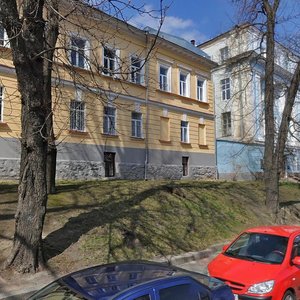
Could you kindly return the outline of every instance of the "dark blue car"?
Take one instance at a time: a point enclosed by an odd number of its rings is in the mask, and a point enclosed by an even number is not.
[[[34,294],[29,298],[30,300],[37,299],[90,299],[113,300],[233,300],[234,297],[229,287],[221,281],[203,274],[192,272],[176,267],[160,263],[140,261],[134,261],[130,262],[121,262],[91,267],[67,275],[55,281]]]

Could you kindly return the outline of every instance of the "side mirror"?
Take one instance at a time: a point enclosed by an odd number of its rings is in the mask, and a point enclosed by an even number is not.
[[[300,256],[297,256],[293,258],[292,261],[293,265],[300,266]]]

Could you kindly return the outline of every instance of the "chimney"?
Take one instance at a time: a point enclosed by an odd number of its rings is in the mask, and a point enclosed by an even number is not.
[[[190,40],[191,44],[195,46],[195,40],[191,40],[191,42]]]

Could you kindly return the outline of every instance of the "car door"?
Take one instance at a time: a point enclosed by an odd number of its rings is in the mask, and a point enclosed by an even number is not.
[[[293,271],[292,273],[293,279],[292,277],[293,287],[296,292],[296,299],[300,299],[300,266],[296,266],[294,265],[291,267]],[[297,256],[300,256],[300,235],[299,235],[294,238],[293,246],[292,250],[291,259],[292,259]]]

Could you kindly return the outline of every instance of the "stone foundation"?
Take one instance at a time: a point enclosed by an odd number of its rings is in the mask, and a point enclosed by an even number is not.
[[[135,180],[147,178],[148,179],[172,179],[177,180],[182,178],[182,166],[174,165],[148,165],[146,174],[144,165],[134,164],[128,164],[116,163],[116,176],[112,178],[121,179],[130,179]],[[105,177],[104,163],[100,162],[74,161],[57,161],[56,179],[77,179],[81,180],[100,179]],[[17,179],[19,175],[19,160],[8,160],[2,159],[0,162],[0,178],[5,179]],[[198,167],[192,166],[189,170],[189,175],[184,178],[199,179],[216,179],[216,168],[212,167]]]

